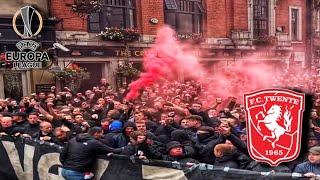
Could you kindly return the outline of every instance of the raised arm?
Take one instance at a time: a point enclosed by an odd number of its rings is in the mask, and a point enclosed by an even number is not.
[[[53,116],[41,107],[39,103],[35,105],[34,108],[36,109],[42,114],[50,121],[52,121],[54,118],[54,116]]]

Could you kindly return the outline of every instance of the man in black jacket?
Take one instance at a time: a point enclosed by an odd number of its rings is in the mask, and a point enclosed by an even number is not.
[[[29,114],[27,118],[28,122],[28,124],[24,127],[25,131],[25,133],[29,134],[32,138],[35,138],[37,136],[37,132],[38,134],[40,130],[40,126],[39,124],[40,120],[39,119],[39,115],[36,113],[32,113],[30,114]]]
[[[103,131],[101,127],[92,127],[88,133],[82,134],[77,135],[76,137],[71,139],[66,147],[60,155],[60,160],[63,166],[62,175],[65,179],[84,179],[85,172],[90,172],[92,169],[97,159],[97,155],[107,154],[112,152],[116,152],[116,150],[105,145],[98,140],[103,136]]]
[[[24,129],[13,124],[13,120],[12,117],[8,116],[4,116],[3,118],[2,116],[0,123],[1,121],[0,126],[1,124],[0,129],[0,136],[3,135],[17,136],[18,135],[23,134],[24,130]]]
[[[177,161],[181,163],[198,163],[198,161],[192,158],[194,154],[195,153],[193,148],[189,145],[182,145],[180,142],[176,141],[171,141],[166,145],[167,147],[167,154],[162,156],[163,160],[170,161]]]
[[[12,113],[13,119],[13,120],[16,126],[23,128],[28,124],[28,121],[26,119],[27,114],[23,112],[18,112],[13,114]]]
[[[165,150],[162,143],[153,140],[148,138],[146,132],[142,131],[133,131],[130,135],[130,143],[126,146],[121,148],[121,154],[129,156],[133,156],[132,155],[136,156],[140,159],[161,159],[162,155],[165,154]]]

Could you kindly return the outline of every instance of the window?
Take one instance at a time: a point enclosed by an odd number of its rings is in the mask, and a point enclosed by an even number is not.
[[[299,7],[290,7],[289,16],[290,17],[289,20],[290,24],[289,27],[290,36],[292,41],[301,41],[302,39],[302,25],[301,8]]]
[[[253,3],[253,32],[254,38],[256,38],[262,36],[268,35],[268,0],[254,0]]]
[[[204,11],[201,0],[164,0],[165,8],[165,23],[169,25],[174,29],[176,30],[178,34],[199,33],[203,32],[202,31],[202,19]]]
[[[291,38],[293,41],[297,41],[298,39],[298,9],[292,9],[291,12]]]
[[[134,20],[135,12],[135,7],[134,0],[104,0],[100,12],[94,13],[91,14],[88,19],[89,23],[89,31],[92,32],[98,32],[102,30],[106,27],[132,28],[135,26]]]

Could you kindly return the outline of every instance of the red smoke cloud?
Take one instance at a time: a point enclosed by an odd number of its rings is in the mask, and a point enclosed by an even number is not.
[[[243,63],[237,62],[235,65],[222,67],[219,72],[212,74],[205,70],[199,62],[199,58],[187,46],[180,43],[175,38],[175,31],[166,26],[160,29],[159,29],[155,43],[151,49],[147,51],[143,59],[144,72],[140,74],[139,79],[133,82],[129,85],[130,91],[125,98],[129,100],[136,99],[139,95],[141,90],[145,87],[149,87],[164,80],[173,81],[178,80],[179,74],[184,74],[185,78],[196,80],[197,82],[201,83],[205,93],[199,96],[210,103],[214,101],[216,97],[229,97],[232,96],[242,100],[243,94],[260,89],[266,88],[270,88],[279,86],[283,87],[286,85],[292,85],[298,82],[287,80],[291,77],[285,77],[285,81],[290,81],[285,84],[280,80],[281,72],[276,73],[275,69],[267,64],[258,63],[254,63],[255,57],[247,58],[248,59],[252,59],[252,63]],[[208,99],[208,97],[215,97],[214,99]]]
[[[143,63],[145,72],[140,74],[139,79],[133,82],[129,85],[130,91],[126,97],[129,100],[137,98],[139,95],[139,91],[145,87],[154,85],[153,84],[157,81],[161,79],[173,80],[177,79],[180,73],[184,73],[187,77],[195,79],[201,79],[199,72],[204,72],[204,71],[198,62],[198,58],[191,53],[184,51],[185,47],[178,42],[174,37],[176,33],[170,28],[166,26],[159,30],[157,36],[156,41],[154,45],[151,49],[147,51],[143,59]]]

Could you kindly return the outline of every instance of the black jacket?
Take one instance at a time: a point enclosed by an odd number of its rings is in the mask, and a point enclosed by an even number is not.
[[[161,159],[162,157],[165,153],[165,149],[162,143],[155,141],[154,140],[152,144],[147,144],[146,142],[136,145],[130,144],[130,143],[126,146],[121,148],[122,151],[121,154],[129,156],[135,155],[136,156],[140,155],[138,153],[139,151],[143,152],[143,155],[147,157],[149,159]]]
[[[183,148],[183,156],[179,157],[173,157],[169,155],[169,152],[161,157],[163,158],[161,159],[168,161],[177,161],[181,163],[188,163],[186,162],[195,163],[200,163],[197,160],[193,159],[193,155],[195,154],[195,150],[190,146],[188,145],[184,145]]]
[[[108,134],[104,135],[102,139],[101,138],[101,142],[102,142],[108,146],[112,147],[113,148],[119,148],[123,147],[128,144],[128,142],[125,138],[122,133],[122,130],[116,130],[118,131],[109,132]]]
[[[167,126],[159,125],[161,126],[157,126],[159,127],[155,130],[154,135],[158,136],[162,135],[167,137],[169,140],[171,137],[172,130],[173,131],[176,129],[174,128],[170,125],[165,125]]]
[[[231,155],[227,155],[220,157],[216,157],[214,165],[218,166],[234,168],[239,169],[239,162],[238,164],[237,160],[240,154],[236,152],[237,153],[229,154]]]
[[[27,120],[24,120],[20,122],[16,122],[15,125],[19,127],[23,128],[29,124]]]
[[[28,124],[23,128],[25,129],[25,133],[30,135],[32,138],[36,138],[36,137],[40,130],[40,125],[38,124]]]
[[[56,138],[58,137],[53,136],[51,140],[51,142],[52,142],[60,146],[65,147],[67,146],[68,142],[68,138],[64,140],[60,139]]]
[[[226,137],[218,134],[219,135],[214,136],[211,138],[210,139],[211,141],[207,144],[197,144],[195,145],[197,153],[197,159],[201,162],[209,164],[214,164],[216,158],[213,152],[214,148],[217,144],[224,143],[226,139]]]
[[[107,146],[102,143],[98,140],[88,134],[80,134],[73,138],[71,139],[60,155],[60,160],[63,166],[63,168],[76,171],[81,172],[91,171],[96,160],[98,155],[100,155],[105,154],[116,151],[114,149]]]
[[[24,129],[15,125],[11,126],[13,127],[5,128],[1,127],[0,130],[0,132],[3,132],[7,134],[8,135],[16,135],[14,134],[19,133],[23,134],[24,133]]]

